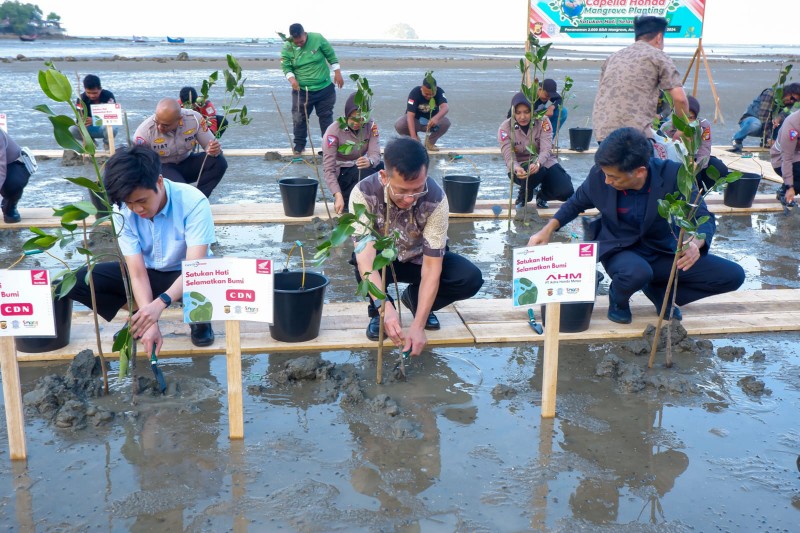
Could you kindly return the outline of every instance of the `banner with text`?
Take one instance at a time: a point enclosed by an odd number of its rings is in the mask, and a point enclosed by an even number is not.
[[[591,242],[587,243],[556,243],[545,245],[513,249],[513,303],[515,307],[554,302],[594,302],[595,296],[597,243]]]
[[[49,272],[43,269],[34,270],[0,270],[0,336],[56,336],[52,295]]]
[[[648,15],[663,17],[669,21],[664,38],[701,38],[706,0],[530,0],[529,32],[541,39],[563,40],[587,38],[592,39],[623,38],[633,37],[633,19],[638,16]]]
[[[224,257],[187,261],[183,261],[183,289],[184,321],[188,323],[223,320],[251,321],[273,323],[273,272],[271,260],[243,258]]]

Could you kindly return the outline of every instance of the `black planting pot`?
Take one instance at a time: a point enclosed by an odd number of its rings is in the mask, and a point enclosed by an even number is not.
[[[274,273],[274,312],[273,323],[269,328],[273,339],[284,342],[301,342],[311,340],[318,336],[321,322],[324,299],[329,280],[326,276],[318,273],[306,272],[304,288],[301,290],[302,272],[291,272],[285,271]]]
[[[577,127],[569,128],[570,149],[576,151],[584,151],[588,150],[590,145],[593,131],[592,128]]]
[[[560,307],[560,314],[559,333],[573,333],[585,331],[589,328],[594,306],[594,301],[590,302],[572,302],[562,303]],[[540,305],[540,311],[543,326],[545,324],[546,316],[546,305]],[[596,272],[596,292],[602,278],[600,272]]]
[[[748,208],[752,206],[756,194],[761,180],[761,175],[753,173],[743,173],[741,177],[736,181],[727,184],[724,193],[723,204],[729,207],[740,208]]]
[[[594,302],[570,302],[568,303],[562,303],[560,309],[560,317],[559,332],[564,333],[572,333],[585,331],[589,328],[594,306]],[[543,325],[545,324],[546,316],[546,305],[540,305],[540,311]]]
[[[56,337],[15,337],[15,343],[17,351],[28,353],[37,353],[53,351],[60,349],[68,345],[70,341],[73,301],[68,298],[54,299],[54,312]]]
[[[447,175],[443,177],[443,188],[446,194],[449,206],[450,212],[455,213],[472,213],[474,210],[480,184],[480,177],[461,175]]]
[[[317,181],[307,177],[287,177],[279,180],[279,186],[285,215],[291,217],[301,217],[312,216],[314,213],[318,185]]]

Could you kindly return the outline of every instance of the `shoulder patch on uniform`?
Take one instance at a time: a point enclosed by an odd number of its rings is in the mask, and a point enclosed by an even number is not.
[[[551,130],[551,125],[549,121],[546,118],[542,120],[542,127],[543,131],[548,132],[552,131]]]
[[[208,124],[210,120],[209,118],[204,118],[200,121],[200,125],[202,132],[207,132],[209,128],[209,124]]]
[[[373,123],[371,130],[372,134],[374,137],[378,137],[379,136],[378,127],[376,123]]]
[[[184,136],[188,136],[193,134],[195,133],[195,129],[193,127],[192,129],[186,130],[183,132]]]
[[[145,139],[142,137],[137,136],[135,142],[138,145],[143,145],[147,143],[146,139]]]
[[[706,141],[712,140],[711,139],[711,132],[710,127],[705,127],[707,128],[703,128],[702,135],[702,139]]]
[[[415,103],[414,99],[410,98],[409,98],[407,102],[409,106],[410,105],[414,105]]]
[[[798,130],[792,129],[790,129],[789,132],[789,136],[790,140],[796,140],[798,137]]]
[[[327,137],[327,141],[328,147],[331,147],[335,145],[338,140],[337,136],[329,135]]]
[[[501,129],[499,132],[499,136],[501,141],[505,141],[508,137],[508,133],[506,131]]]

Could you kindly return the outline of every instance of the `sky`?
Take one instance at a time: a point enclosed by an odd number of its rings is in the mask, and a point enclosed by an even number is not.
[[[46,17],[52,10],[60,16],[69,36],[124,36],[141,35],[153,37],[237,37],[245,39],[275,37],[275,31],[287,32],[292,22],[301,22],[307,31],[320,32],[329,39],[385,39],[387,29],[398,22],[412,26],[421,40],[525,41],[527,0],[437,0],[417,3],[392,0],[376,0],[361,3],[330,0],[213,0],[170,1],[166,0],[138,0],[134,2],[105,2],[94,0],[22,0],[39,6]],[[788,15],[799,11],[797,0],[706,0],[704,42],[715,44],[797,44],[797,18]]]

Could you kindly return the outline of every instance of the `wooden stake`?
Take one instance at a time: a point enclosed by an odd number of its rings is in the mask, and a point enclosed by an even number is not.
[[[699,77],[700,60],[699,56],[703,49],[702,46],[702,38],[700,38],[698,43],[698,47],[695,53],[695,59],[696,59],[693,85],[692,96],[696,97],[697,93]]]
[[[115,153],[115,143],[113,130],[112,126],[108,125],[107,127],[106,125],[109,144],[109,152],[112,157]]]
[[[555,418],[558,359],[560,319],[560,302],[546,304],[546,317],[544,339],[544,351],[541,414],[542,418]]]
[[[549,492],[547,479],[545,476],[540,485],[533,487],[533,498],[531,502],[531,507],[533,511],[533,515],[531,521],[531,526],[534,531],[543,531],[547,530],[547,508]],[[546,471],[550,466],[552,451],[554,424],[554,419],[543,419],[540,424],[538,457],[537,459],[539,467]]]
[[[701,45],[700,52],[701,56],[709,79],[711,91],[714,97],[715,103],[715,124],[718,117],[720,122],[723,126],[725,123],[722,113],[719,101],[719,97],[717,93],[711,70],[708,64],[707,57]]]
[[[243,411],[242,388],[241,353],[240,321],[225,321],[226,335],[227,386],[229,425],[229,439],[243,439]]]
[[[2,382],[9,446],[10,460],[27,460],[27,454],[24,427],[24,419],[19,371],[14,340],[11,336],[0,337],[0,368],[2,375]]]

